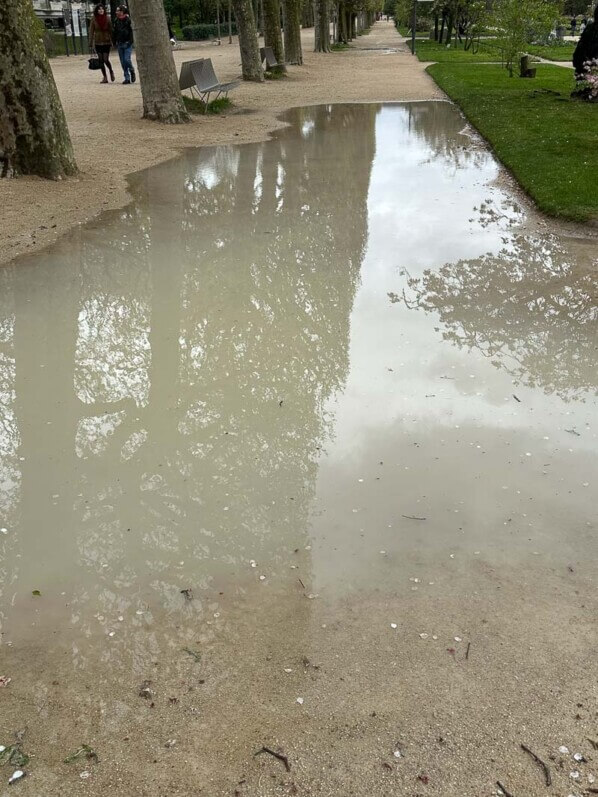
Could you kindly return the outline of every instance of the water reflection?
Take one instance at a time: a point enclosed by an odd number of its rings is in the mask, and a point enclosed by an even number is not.
[[[403,385],[399,408],[390,396],[395,388],[376,381],[413,314],[402,315],[398,324],[381,310],[402,266],[423,274],[409,278],[404,303],[436,314],[446,337],[468,351],[476,350],[526,383],[571,399],[596,386],[590,325],[596,320],[589,274],[579,268],[561,239],[524,236],[510,230],[523,214],[503,193],[500,214],[487,213],[488,185],[498,173],[494,159],[462,134],[463,120],[447,103],[416,103],[404,106],[327,106],[295,110],[286,116],[291,126],[265,144],[205,149],[139,174],[132,182],[133,204],[84,227],[43,254],[1,271],[0,362],[2,561],[0,619],[3,638],[17,643],[43,632],[22,620],[45,618],[45,631],[59,629],[72,644],[78,666],[89,665],[93,641],[115,632],[117,644],[102,656],[143,660],[157,645],[155,616],[169,644],[192,637],[196,630],[179,620],[219,615],[220,593],[243,595],[255,582],[261,565],[281,588],[301,582],[310,591],[310,529],[326,531],[328,520],[313,524],[312,510],[323,450],[328,458],[327,483],[336,485],[339,470],[357,451],[359,441],[389,438],[397,414],[407,418],[438,374],[414,369]],[[434,322],[419,325],[407,347],[415,363],[435,349]],[[307,623],[310,603],[302,601],[295,621]],[[32,616],[31,590],[45,595]],[[188,603],[180,590],[192,585],[197,599]],[[426,407],[431,439],[438,421]],[[324,556],[319,567],[334,572],[327,563],[337,550]],[[370,399],[386,405],[369,414]],[[336,508],[334,495],[318,509]],[[414,470],[414,490],[422,475]]]
[[[598,303],[596,291],[595,271],[598,261],[592,258],[589,247],[584,250],[571,245],[567,246],[555,236],[515,235],[507,238],[499,253],[445,265],[437,270],[425,270],[421,277],[412,277],[406,272],[408,286],[402,297],[406,307],[436,314],[443,325],[442,338],[461,348],[478,351],[497,368],[503,368],[520,383],[559,395],[563,399],[582,398],[586,392],[595,392],[598,387],[598,374],[596,368],[596,333],[598,329]]]
[[[186,602],[179,590],[192,583],[199,598],[203,590],[247,582],[250,560],[268,559],[268,574],[296,580],[287,563],[288,554],[303,545],[320,450],[332,429],[322,407],[345,382],[348,365],[349,320],[367,237],[367,193],[374,148],[375,106],[299,109],[289,119],[304,135],[287,133],[266,144],[201,151],[141,174],[132,182],[135,200],[127,209],[80,230],[51,249],[41,260],[31,259],[3,272],[2,389],[4,466],[3,511],[6,526],[2,610],[3,632],[13,641],[30,633],[19,625],[33,589],[40,589],[59,627],[68,620],[76,629],[78,665],[87,659],[79,637],[116,630],[135,646],[152,609],[202,614],[203,601]],[[333,172],[323,165],[340,156],[344,167]]]

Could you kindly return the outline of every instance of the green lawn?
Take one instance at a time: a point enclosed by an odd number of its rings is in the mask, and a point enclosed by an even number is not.
[[[500,62],[501,56],[499,48],[490,41],[484,41],[480,42],[478,52],[475,54],[470,50],[465,51],[463,47],[460,43],[454,43],[449,47],[431,40],[416,41],[416,55],[420,61],[433,61],[441,63],[445,63],[466,62],[470,63],[496,61]]]
[[[561,45],[549,45],[545,46],[529,45],[527,49],[530,54],[537,55],[545,59],[556,61],[572,61],[573,53],[576,45],[572,42],[565,42]]]
[[[459,42],[453,42],[449,48],[443,45],[428,39],[417,40],[416,47],[416,52],[420,61],[434,61],[440,63],[471,62],[469,63],[496,61],[501,61],[501,52],[497,43],[491,39],[481,40],[477,54],[473,54],[471,50],[465,51]],[[568,62],[572,60],[573,52],[575,47],[574,43],[566,42],[562,45],[541,46],[537,45],[529,45],[527,51],[531,54],[550,60]]]
[[[507,71],[498,65],[433,64],[427,70],[438,84],[461,108],[470,121],[492,146],[497,156],[513,173],[521,185],[535,201],[540,209],[549,214],[575,220],[598,218],[598,192],[596,188],[596,175],[598,171],[598,104],[585,103],[569,98],[574,85],[572,72],[557,66],[539,65],[536,79],[509,78]]]

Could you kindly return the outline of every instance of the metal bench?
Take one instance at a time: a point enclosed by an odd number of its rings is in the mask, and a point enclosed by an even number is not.
[[[194,89],[196,82],[191,69],[192,65],[200,63],[205,59],[201,58],[196,60],[186,61],[182,63],[179,78],[179,87],[181,91],[185,89]]]
[[[260,56],[262,64],[265,62],[265,70],[268,71],[278,68],[282,69],[286,67],[286,62],[277,62],[275,56],[271,47],[261,47],[260,50]]]
[[[189,62],[191,65],[191,70],[194,80],[194,85],[189,87],[197,92],[200,98],[205,104],[205,110],[207,113],[207,106],[209,102],[210,94],[215,93],[217,98],[221,95],[227,96],[229,91],[239,85],[239,81],[224,83],[220,83],[215,74],[211,59],[208,58],[193,62]]]

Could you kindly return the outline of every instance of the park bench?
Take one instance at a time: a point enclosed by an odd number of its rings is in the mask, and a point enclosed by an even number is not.
[[[265,62],[265,70],[270,71],[277,68],[282,68],[286,67],[286,62],[277,62],[275,56],[271,47],[261,47],[260,50],[260,56],[262,64]]]
[[[228,92],[239,84],[238,81],[226,83],[220,83],[215,74],[211,59],[208,58],[197,61],[189,62],[191,65],[191,70],[194,80],[194,85],[189,87],[197,92],[200,98],[205,104],[206,113],[209,100],[210,94],[215,93],[217,98],[221,95],[227,96]]]
[[[197,85],[191,69],[193,64],[197,64],[205,60],[202,58],[197,60],[186,61],[182,63],[179,78],[179,87],[181,91],[185,89],[193,89]]]

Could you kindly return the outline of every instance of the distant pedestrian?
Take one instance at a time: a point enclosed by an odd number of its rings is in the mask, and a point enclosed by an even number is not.
[[[577,18],[574,16],[571,20],[571,32],[572,36],[576,36]]]
[[[108,69],[111,81],[114,82],[115,78],[113,70],[109,58],[110,51],[112,44],[112,27],[110,19],[105,8],[101,3],[95,6],[89,32],[90,50],[94,49],[98,56],[103,77],[101,83],[108,83],[107,74],[106,70]]]
[[[131,60],[133,45],[133,33],[131,20],[126,6],[117,6],[116,13],[116,18],[113,30],[114,43],[116,45],[124,75],[124,79],[123,84],[135,83],[136,79],[135,71]]]

